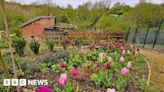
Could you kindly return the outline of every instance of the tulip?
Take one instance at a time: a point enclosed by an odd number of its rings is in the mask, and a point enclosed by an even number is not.
[[[100,67],[100,63],[98,63],[97,62],[96,67]]]
[[[105,57],[105,53],[99,53],[99,58],[101,58],[101,59]]]
[[[135,48],[133,44],[130,45],[131,49],[134,49]]]
[[[60,62],[59,64],[61,68],[65,68],[66,66],[67,65],[63,62]]]
[[[76,77],[78,74],[77,68],[74,67],[72,71],[72,76]]]
[[[123,55],[127,54],[126,53],[126,49],[123,49],[122,52]]]
[[[132,64],[133,63],[129,62],[127,64],[127,68],[131,68]]]
[[[108,61],[111,62],[113,61],[112,57],[108,57]]]
[[[59,79],[59,83],[64,85],[66,82],[67,78],[67,74],[66,73],[62,73],[64,74],[61,74]]]
[[[136,50],[134,57],[137,58],[139,56],[139,52],[137,51]]]
[[[123,76],[124,75],[126,75],[130,72],[129,71],[126,67],[124,67],[121,72]]]
[[[110,88],[109,88],[105,91],[108,92],[116,92],[116,91],[113,87],[112,89]]]
[[[127,54],[130,55],[130,51],[128,50],[127,49]]]
[[[106,69],[110,69],[110,64],[106,64]]]
[[[37,90],[37,92],[53,92],[53,90],[49,88],[47,87],[49,86],[39,86]]]
[[[125,59],[122,55],[120,58],[120,62],[124,62],[125,60]]]
[[[125,49],[122,45],[121,48],[123,51]]]

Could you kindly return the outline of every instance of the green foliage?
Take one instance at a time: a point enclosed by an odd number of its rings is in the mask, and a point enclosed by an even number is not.
[[[24,38],[20,37],[15,37],[17,38],[14,38],[13,42],[13,46],[17,54],[19,54],[21,57],[24,53],[25,47],[26,46],[26,42]]]
[[[81,46],[83,43],[83,39],[81,38],[79,38],[75,40],[75,45],[77,46]]]
[[[72,92],[73,90],[73,86],[71,82],[67,82],[65,88],[65,92]]]
[[[33,53],[34,51],[34,54],[38,54],[40,46],[40,43],[38,41],[34,40],[32,40],[30,44],[30,48]]]
[[[123,92],[125,87],[127,86],[127,81],[123,78],[119,78],[117,82],[116,86],[119,92]]]
[[[143,79],[140,80],[141,86],[140,87],[143,92],[160,92],[158,88],[156,86],[152,85],[153,86],[148,86],[147,81]]]
[[[58,72],[62,72],[62,68],[58,65],[60,64],[53,64],[55,65],[51,65],[53,66],[51,67],[53,72],[58,73]]]
[[[96,74],[92,74],[90,78],[91,78],[91,80],[95,82],[95,83],[98,88],[101,84],[101,81],[102,77],[98,78],[100,77]]]
[[[102,29],[106,31],[126,31],[129,25],[135,25],[139,24],[142,25],[146,25],[150,20],[152,23],[152,25],[157,25],[159,20],[164,18],[164,8],[162,4],[158,5],[157,4],[145,3],[141,3],[135,6],[136,7],[131,7],[127,5],[119,3],[115,4],[112,8],[109,8],[106,2],[102,2],[107,0],[103,0],[98,2],[94,4],[90,2],[87,2],[82,5],[81,5],[75,9],[71,8],[73,7],[69,5],[65,8],[54,5],[49,5],[45,4],[43,5],[39,5],[39,6],[34,4],[32,5],[22,5],[13,3],[11,4],[6,2],[7,8],[6,9],[9,25],[11,27],[16,27],[26,21],[32,18],[37,16],[48,15],[53,14],[51,15],[56,17],[59,23],[63,22],[64,23],[69,23],[74,24],[78,26],[79,30],[84,30],[97,27]],[[4,29],[3,23],[1,22],[0,23],[0,30]],[[2,17],[0,17],[0,21],[2,21]],[[10,30],[13,32],[15,31]],[[14,4],[14,9],[13,7]]]
[[[60,88],[56,87],[54,88],[54,92],[62,92],[62,90]]]
[[[107,88],[109,87],[112,86],[112,79],[114,79],[112,78],[112,74],[111,73],[109,74],[109,71],[108,70],[103,71],[101,69],[98,74],[93,73],[90,77],[92,81],[94,81],[97,87],[100,87],[102,84],[104,87],[107,87]],[[110,75],[110,76],[109,75]]]
[[[46,38],[45,44],[46,43],[50,51],[53,51],[54,45],[54,39],[52,38]]]

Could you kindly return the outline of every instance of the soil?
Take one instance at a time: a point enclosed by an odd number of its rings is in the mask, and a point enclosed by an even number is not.
[[[159,89],[163,92],[164,92],[164,53],[153,50],[146,49],[142,49],[141,52],[142,53],[145,55],[148,60],[149,58],[149,62],[148,62],[150,65],[151,72],[150,79],[150,85],[156,85],[158,88]]]

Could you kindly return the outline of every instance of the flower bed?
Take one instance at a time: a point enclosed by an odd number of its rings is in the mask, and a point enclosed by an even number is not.
[[[105,92],[103,91],[110,92],[139,92],[143,90],[143,86],[148,75],[148,68],[142,56],[139,52],[139,49],[135,49],[133,45],[130,46],[126,44],[122,43],[115,43],[108,48],[106,49],[101,48],[97,49],[77,49],[75,48],[71,50],[69,50],[69,54],[67,54],[65,58],[64,54],[63,57],[58,59],[57,60],[55,55],[50,54],[51,60],[48,57],[47,60],[43,59],[40,64],[41,68],[41,72],[35,74],[30,76],[30,75],[25,76],[25,78],[40,79],[48,79],[49,83],[49,87],[45,86],[35,87],[34,86],[23,88],[25,91],[25,89],[32,90],[40,92],[44,92],[39,90],[50,90],[45,92],[53,92],[51,90],[55,92]],[[54,61],[53,57],[54,55],[55,59]],[[48,63],[46,62],[51,61]]]

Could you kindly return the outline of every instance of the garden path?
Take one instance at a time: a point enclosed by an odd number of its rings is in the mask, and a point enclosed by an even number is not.
[[[149,61],[148,62],[150,66],[151,71],[150,80],[150,85],[155,85],[163,92],[164,92],[164,53],[159,52],[157,51],[145,49],[142,49],[141,51],[142,55],[143,53],[145,57],[146,55],[146,57]]]

